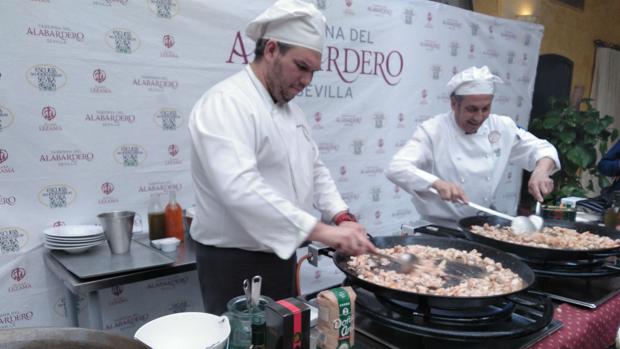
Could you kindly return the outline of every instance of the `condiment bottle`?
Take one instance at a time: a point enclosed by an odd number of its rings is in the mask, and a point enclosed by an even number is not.
[[[185,240],[184,239],[184,230],[182,209],[176,200],[176,192],[170,191],[169,201],[165,208],[165,215],[166,237],[175,237],[181,241]]]
[[[605,211],[604,218],[604,222],[606,227],[614,229],[618,229],[620,222],[620,191],[615,191],[613,197],[612,206]]]
[[[156,193],[151,195],[149,203],[148,212],[149,238],[151,240],[155,240],[160,239],[165,237],[166,226],[165,219],[165,214],[164,209],[160,201],[160,193]]]

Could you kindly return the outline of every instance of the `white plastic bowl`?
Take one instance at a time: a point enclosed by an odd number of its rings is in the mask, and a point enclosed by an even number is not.
[[[191,312],[183,312],[168,315],[155,319],[141,326],[135,333],[134,338],[155,349],[225,349],[231,330],[227,316],[217,316],[209,313]]]
[[[52,227],[44,229],[44,235],[49,236],[66,239],[81,238],[98,236],[103,234],[103,227],[96,225],[61,225],[63,226]]]

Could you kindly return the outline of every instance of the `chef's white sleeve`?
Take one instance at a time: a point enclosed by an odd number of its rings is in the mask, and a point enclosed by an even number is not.
[[[552,144],[545,140],[538,138],[529,132],[521,128],[517,128],[515,140],[512,147],[509,161],[529,171],[533,171],[535,169],[537,161],[545,157],[547,157],[554,161],[555,165],[554,173],[560,170],[561,166],[556,148]]]

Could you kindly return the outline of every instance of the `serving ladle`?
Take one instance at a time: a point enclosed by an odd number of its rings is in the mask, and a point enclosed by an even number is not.
[[[544,224],[543,219],[539,216],[535,215],[514,217],[483,206],[470,201],[466,203],[460,202],[463,204],[492,215],[511,221],[511,228],[514,233],[519,234],[529,234],[537,232],[541,230]],[[438,191],[434,188],[430,188],[429,191],[437,195],[439,195]]]

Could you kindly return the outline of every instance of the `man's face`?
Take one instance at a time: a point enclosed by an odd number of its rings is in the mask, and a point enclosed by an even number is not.
[[[493,95],[490,95],[470,95],[462,96],[462,100],[458,102],[456,97],[451,97],[451,106],[454,113],[456,122],[462,130],[466,132],[467,134],[476,133],[479,128],[488,117],[490,112]]]
[[[320,69],[321,55],[317,52],[308,48],[298,47],[292,47],[283,54],[276,47],[277,52],[270,61],[266,76],[267,88],[273,99],[279,104],[286,103],[291,100],[311,82],[314,72]]]

